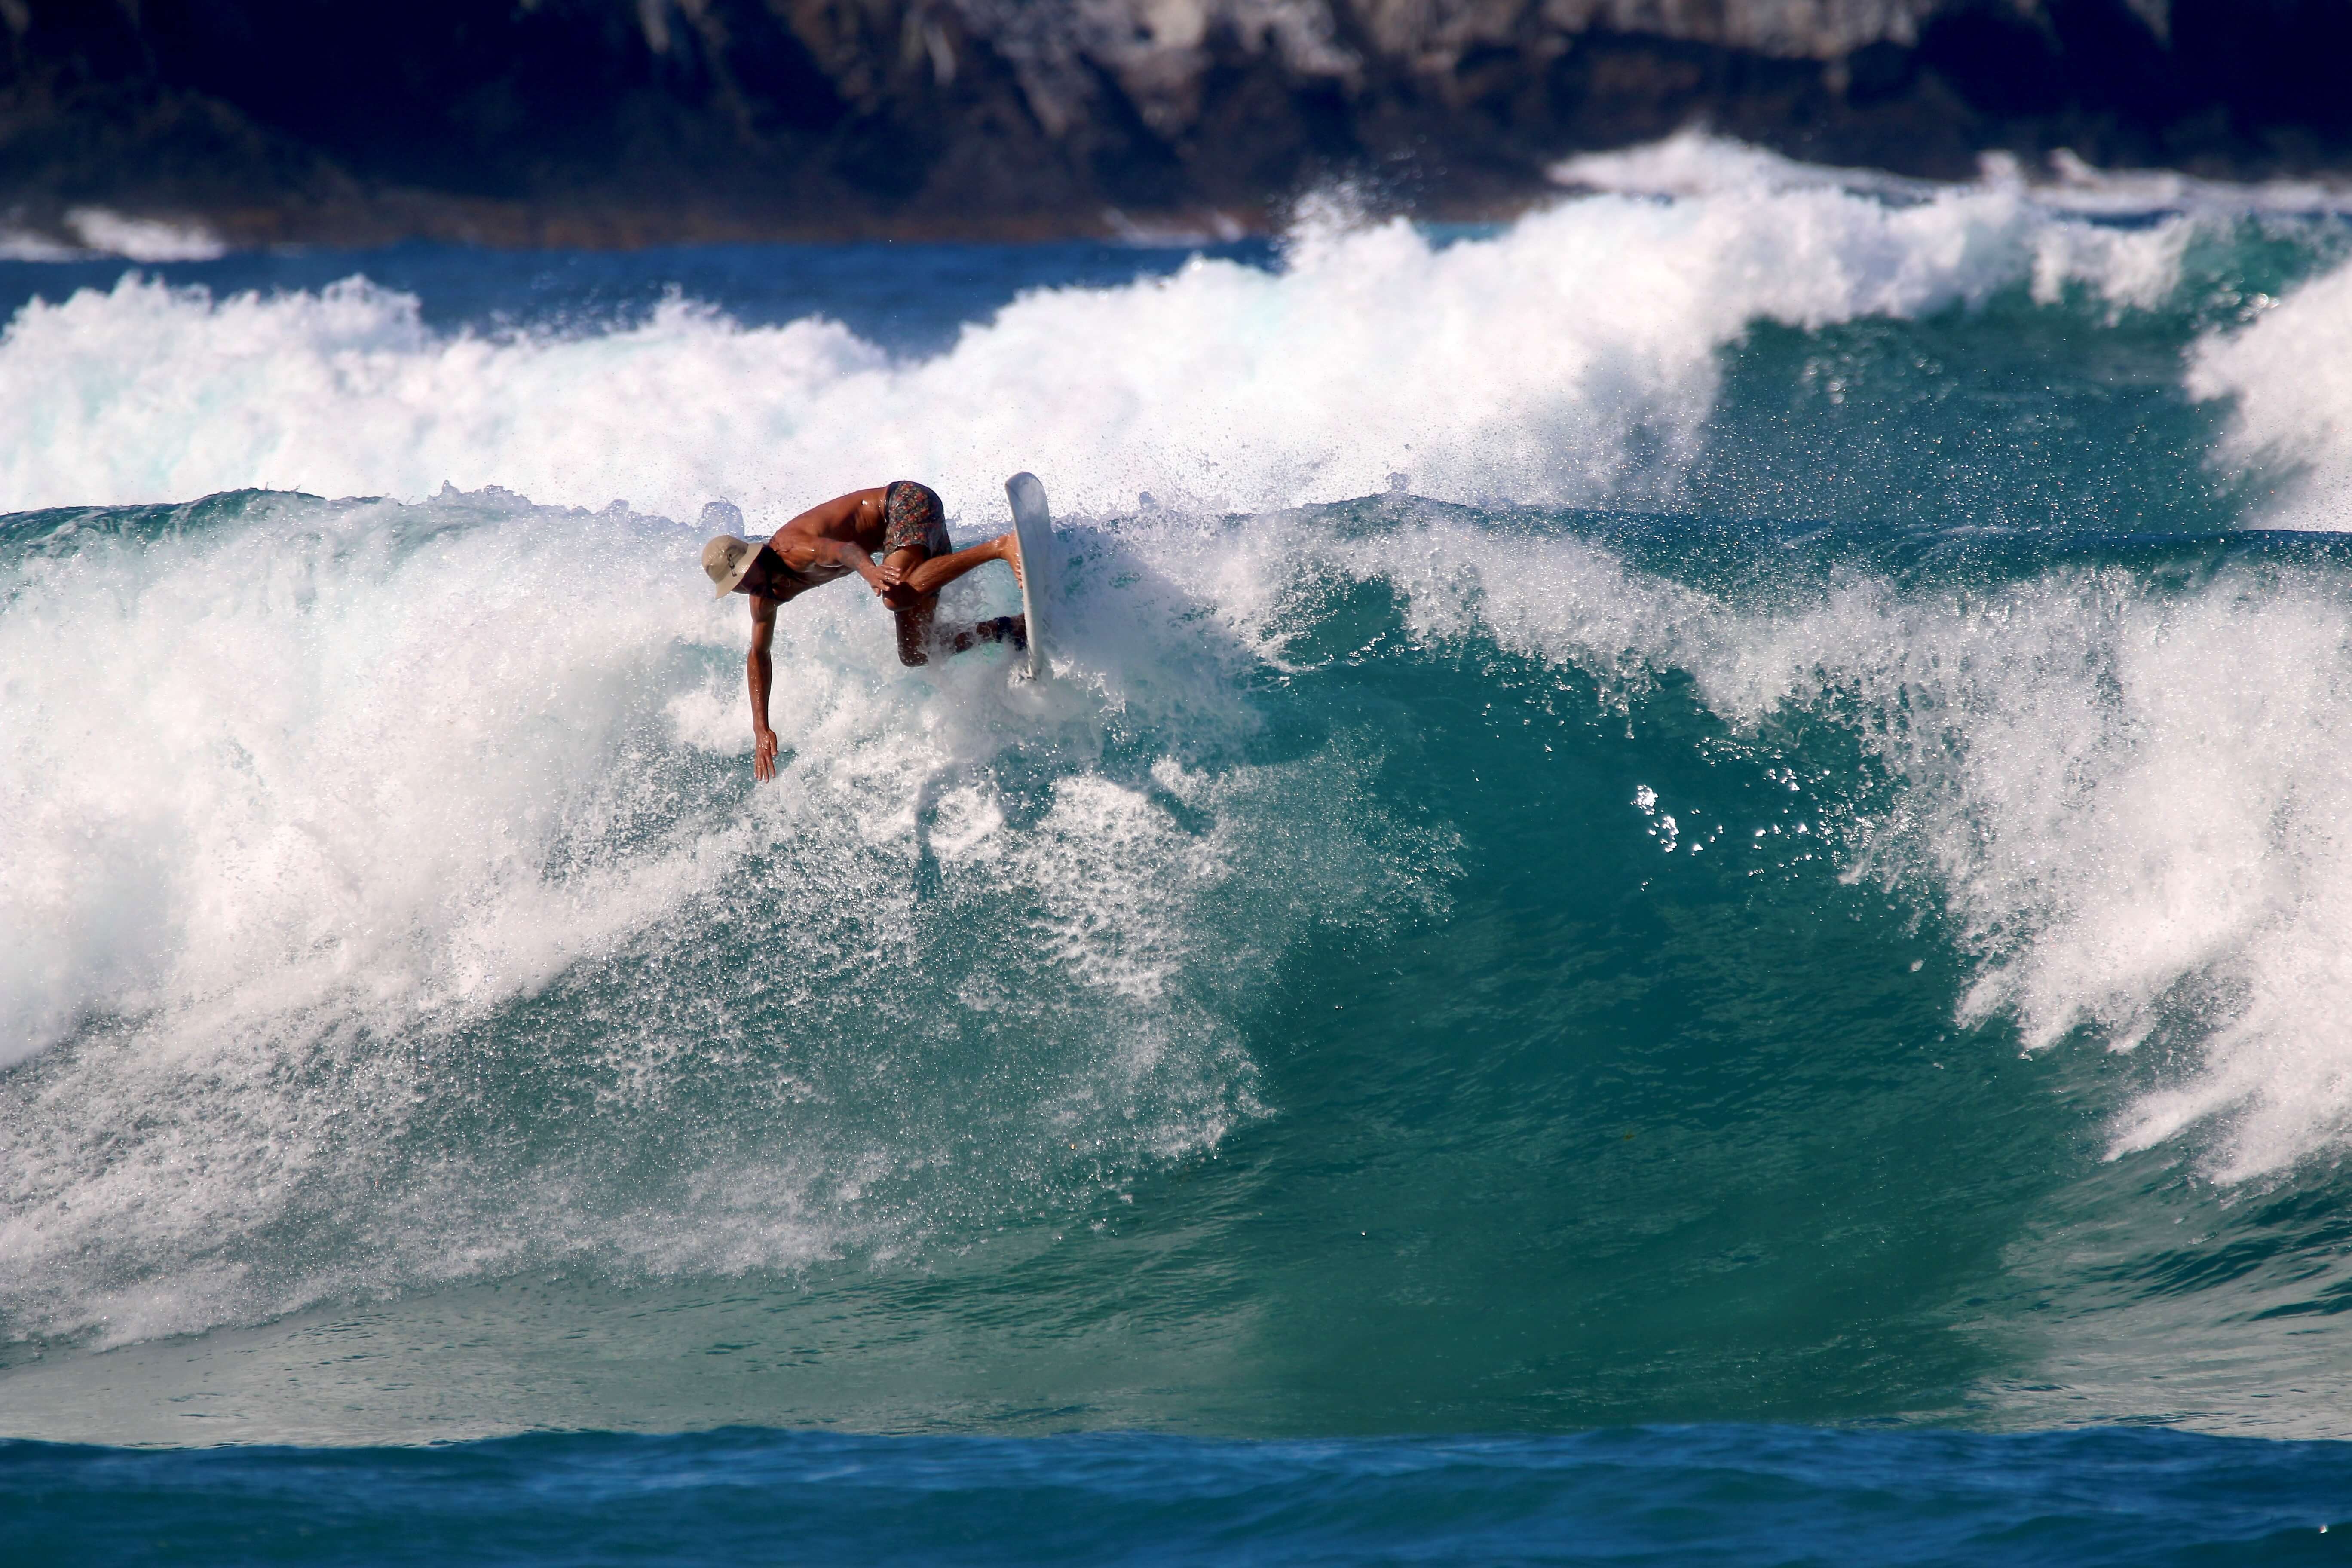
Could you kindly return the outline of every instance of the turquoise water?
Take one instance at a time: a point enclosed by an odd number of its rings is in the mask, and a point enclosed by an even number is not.
[[[173,267],[113,280],[0,266],[19,308],[0,351],[5,971],[0,973],[0,1416],[5,1479],[63,1531],[94,1517],[179,1542],[277,1541],[296,1486],[344,1497],[294,1557],[730,1555],[816,1489],[804,1554],[1202,1557],[1254,1539],[1266,1555],[1507,1560],[1627,1554],[2140,1561],[2150,1540],[2308,1553],[2342,1492],[2348,871],[2340,733],[2352,708],[2336,340],[2352,338],[2343,220],[2243,194],[2135,214],[1996,185],[1911,195],[1764,182],[1736,165],[1701,194],[1583,197],[1496,232],[1443,237],[1319,217],[1275,247],[1221,256],[923,251],[751,252],[533,263],[466,254],[305,259],[269,293]],[[739,612],[696,586],[701,502],[734,500],[760,528],[850,484],[929,478],[963,540],[1003,528],[1003,476],[1039,473],[1064,529],[1055,679],[1019,687],[993,652],[908,672],[856,584],[798,603],[779,630],[781,781],[751,781]],[[992,567],[950,591],[955,616],[1014,606]],[[937,1486],[962,1500],[933,1529],[886,1500]],[[404,1493],[464,1498],[411,1541]]]

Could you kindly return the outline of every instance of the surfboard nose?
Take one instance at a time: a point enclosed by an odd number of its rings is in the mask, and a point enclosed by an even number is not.
[[[1033,473],[1023,471],[1011,476],[1004,486],[1017,522],[1024,511],[1034,510],[1041,521],[1050,525],[1045,491],[1042,483]]]
[[[1052,633],[1045,621],[1051,614],[1047,587],[1053,566],[1052,524],[1044,486],[1034,474],[1024,470],[1009,478],[1005,486],[1022,559],[1020,580],[1028,646],[1027,674],[1034,680],[1047,672],[1047,647]]]

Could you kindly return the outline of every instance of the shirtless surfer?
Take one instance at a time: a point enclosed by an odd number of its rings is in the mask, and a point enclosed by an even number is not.
[[[1021,574],[1018,540],[1010,532],[959,552],[952,549],[937,493],[916,481],[898,480],[840,496],[796,515],[761,544],[724,532],[706,543],[702,563],[720,599],[739,591],[751,598],[751,632],[747,670],[755,738],[754,775],[762,782],[773,778],[778,741],[767,720],[772,672],[770,647],[778,606],[810,589],[855,573],[896,613],[898,655],[906,666],[925,665],[935,648],[953,655],[987,642],[1007,641],[1025,648],[1026,626],[1022,616],[1002,616],[970,626],[935,627],[937,595],[945,584],[986,562],[1002,560]],[[740,525],[740,513],[725,502],[704,510]]]

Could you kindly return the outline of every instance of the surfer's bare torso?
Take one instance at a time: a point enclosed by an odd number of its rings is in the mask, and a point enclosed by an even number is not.
[[[882,486],[854,491],[822,503],[796,516],[773,533],[766,542],[776,561],[760,563],[763,592],[753,592],[754,617],[772,619],[773,606],[810,588],[854,573],[865,578],[871,589],[898,609],[912,602],[898,580],[904,573],[894,574],[875,560],[884,552],[886,497],[890,487]]]

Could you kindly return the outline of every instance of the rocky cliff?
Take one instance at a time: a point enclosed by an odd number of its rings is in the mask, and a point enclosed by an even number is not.
[[[2352,163],[2352,100],[2338,81],[2352,37],[2352,0],[0,0],[0,209],[37,228],[78,204],[200,216],[239,241],[467,234],[496,241],[622,243],[688,236],[1061,232],[1163,221],[1254,223],[1314,181],[1353,174],[1381,200],[1438,215],[1500,210],[1532,195],[1560,154],[1656,137],[1693,121],[1804,157],[1936,175],[1963,173],[1990,147],[2032,155],[2066,145],[2098,163],[2163,163],[2242,176]]]

